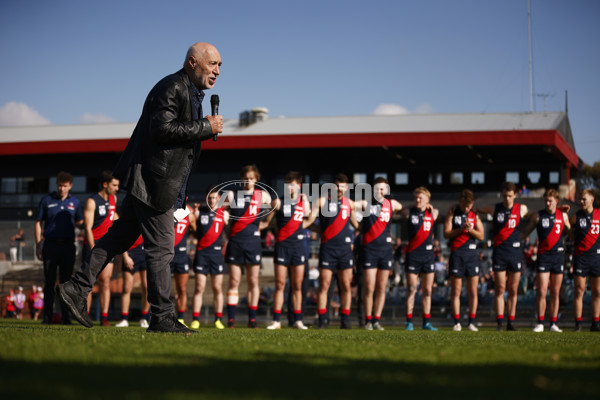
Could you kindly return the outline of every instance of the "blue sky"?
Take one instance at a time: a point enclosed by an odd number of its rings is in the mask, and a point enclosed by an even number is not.
[[[236,118],[241,111],[260,106],[268,108],[271,116],[366,115],[376,113],[434,113],[529,112],[527,0],[462,0],[278,1],[111,1],[6,1],[0,5],[0,125],[137,122],[147,91],[164,76],[181,68],[187,47],[197,41],[209,41],[219,48],[224,63],[214,91],[221,96],[220,112],[227,118]],[[564,111],[566,89],[569,97],[569,115],[578,154],[587,164],[600,160],[600,137],[596,123],[600,93],[600,0],[532,0],[533,19],[535,111],[545,110]]]

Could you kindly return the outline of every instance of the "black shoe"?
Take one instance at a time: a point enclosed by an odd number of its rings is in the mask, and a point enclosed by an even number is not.
[[[326,329],[328,325],[328,321],[326,320],[319,320],[318,325],[318,329]]]
[[[506,328],[507,331],[518,331],[518,329],[511,324],[508,324]]]
[[[152,316],[150,320],[149,328],[147,330],[148,333],[158,333],[162,332],[167,333],[182,333],[188,335],[198,333],[195,331],[190,329],[186,326],[178,321],[174,315],[169,315],[159,318]]]
[[[498,324],[497,327],[497,331],[503,331],[503,326],[502,324]]]
[[[253,329],[259,329],[257,324],[256,320],[250,320],[248,323],[248,328]]]
[[[229,319],[227,325],[228,328],[234,329],[235,327],[235,320],[231,319]]]
[[[57,285],[56,292],[60,300],[69,310],[72,315],[79,323],[88,328],[93,328],[93,323],[87,312],[87,299],[81,296],[74,290],[72,284],[69,282]]]
[[[574,328],[574,332],[580,332],[582,331],[582,327],[580,325],[576,325]]]
[[[593,332],[600,332],[600,325],[593,325],[590,327],[590,331]]]

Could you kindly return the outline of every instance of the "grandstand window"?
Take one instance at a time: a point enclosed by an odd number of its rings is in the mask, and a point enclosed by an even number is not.
[[[402,173],[396,173],[395,176],[395,184],[398,185],[407,185],[408,183],[409,178],[408,173],[404,172],[400,172]]]
[[[1,185],[1,193],[30,193],[32,184],[33,186],[34,178],[32,177],[8,177],[2,178]]]
[[[450,175],[450,183],[453,184],[463,184],[464,180],[464,174],[461,172],[452,172]]]
[[[354,184],[367,183],[367,174],[365,173],[354,173],[353,176],[353,182]]]
[[[442,173],[436,172],[434,173],[429,173],[429,184],[432,185],[441,185],[442,183]]]
[[[510,171],[508,172],[506,172],[506,177],[505,181],[508,182],[519,183],[519,174],[518,172]]]
[[[529,182],[533,184],[537,184],[540,182],[541,174],[539,171],[531,171],[527,173],[527,175]]]
[[[560,180],[560,176],[559,172],[555,171],[551,171],[550,173],[549,171],[549,183],[552,184],[558,184]]]
[[[472,172],[471,175],[471,184],[484,184],[485,182],[485,173],[483,172]]]
[[[388,174],[384,172],[378,172],[374,174],[374,179],[376,179],[380,177],[384,178],[384,179],[388,180]]]

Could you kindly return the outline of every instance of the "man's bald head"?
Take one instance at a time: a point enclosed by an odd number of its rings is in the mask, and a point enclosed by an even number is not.
[[[216,79],[220,74],[221,58],[219,53],[215,46],[209,43],[199,42],[191,46],[188,50],[184,64],[184,68],[193,83],[199,90],[210,89],[214,86]]]

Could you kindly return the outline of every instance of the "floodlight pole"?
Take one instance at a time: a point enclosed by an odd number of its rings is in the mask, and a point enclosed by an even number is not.
[[[530,105],[530,112],[534,112],[534,96],[533,73],[533,58],[532,41],[531,6],[531,0],[528,0],[528,21],[529,43],[529,85],[530,97],[529,101]]]

